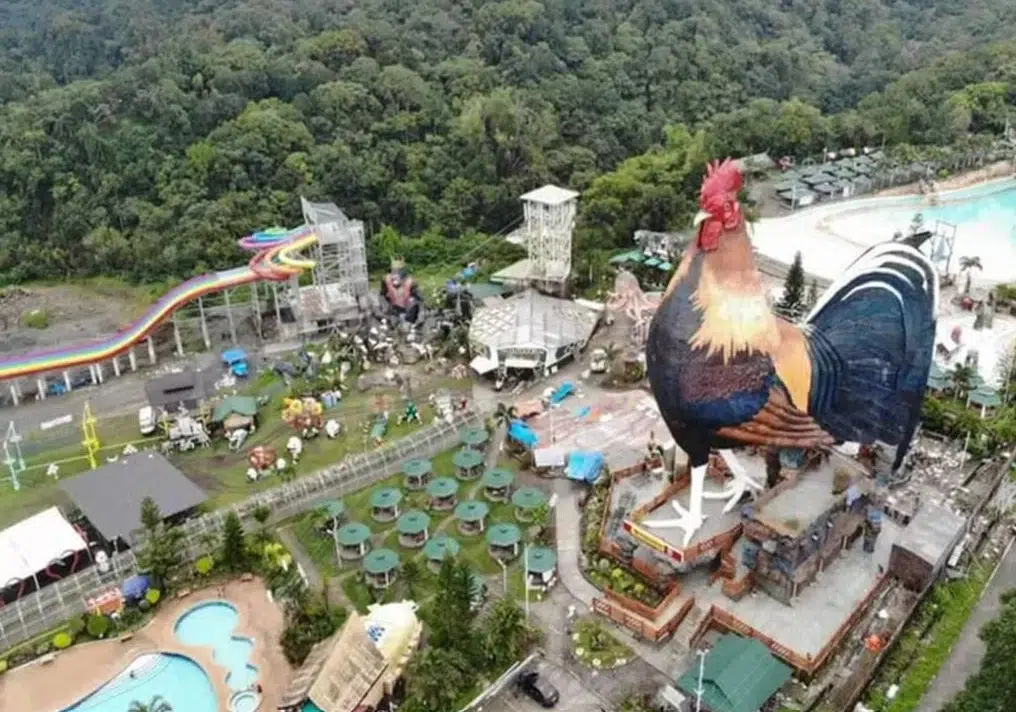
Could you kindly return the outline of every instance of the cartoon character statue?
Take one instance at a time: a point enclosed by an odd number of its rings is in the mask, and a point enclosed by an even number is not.
[[[404,412],[399,416],[398,421],[399,424],[415,423],[420,423],[421,421],[419,410],[415,402],[408,400],[406,400]]]
[[[409,273],[403,261],[393,259],[391,271],[385,277],[381,286],[381,296],[389,305],[392,312],[403,320],[414,325],[418,319],[423,301],[416,282]]]
[[[251,449],[248,455],[248,461],[252,469],[259,473],[268,472],[274,465],[277,458],[277,453],[275,449],[269,446],[259,445]]]
[[[282,418],[290,427],[303,432],[318,430],[323,426],[323,406],[317,399],[310,397],[284,399]]]

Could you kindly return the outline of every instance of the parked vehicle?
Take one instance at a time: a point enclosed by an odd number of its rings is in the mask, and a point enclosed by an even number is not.
[[[154,409],[150,406],[144,406],[138,410],[139,426],[141,434],[147,436],[155,432],[157,421]]]
[[[221,357],[222,362],[233,376],[240,378],[246,378],[249,374],[248,356],[245,350],[241,348],[231,348],[222,352]]]
[[[524,671],[516,679],[518,688],[533,700],[545,708],[554,708],[560,699],[560,694],[556,687],[543,678],[535,671]]]

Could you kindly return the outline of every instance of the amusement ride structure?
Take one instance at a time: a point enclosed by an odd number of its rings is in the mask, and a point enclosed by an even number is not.
[[[204,347],[210,350],[213,340],[208,324],[213,317],[225,317],[229,330],[221,335],[232,344],[238,343],[234,308],[247,305],[259,340],[263,339],[262,315],[274,311],[277,339],[291,338],[361,318],[361,301],[367,293],[367,273],[362,222],[350,220],[333,204],[301,201],[306,224],[294,229],[274,228],[254,233],[239,240],[240,248],[255,253],[245,266],[191,278],[166,293],[133,322],[114,333],[94,341],[0,358],[0,380],[7,381],[15,405],[24,397],[20,379],[36,377],[37,397],[44,398],[48,390],[46,375],[61,373],[67,390],[72,388],[71,370],[87,366],[92,383],[101,383],[104,378],[103,363],[110,362],[116,375],[121,375],[120,356],[127,355],[131,371],[138,367],[134,347],[147,341],[149,362],[156,363],[156,349],[151,336],[165,321],[172,320],[176,354],[184,355],[184,328],[196,320]],[[313,278],[310,286],[302,286],[298,278],[309,269]],[[196,304],[197,319],[187,317]],[[238,288],[248,288],[246,294],[238,295]],[[261,295],[263,285],[269,290]]]

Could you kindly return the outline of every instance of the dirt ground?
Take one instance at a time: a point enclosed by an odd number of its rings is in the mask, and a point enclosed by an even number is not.
[[[0,297],[0,353],[14,353],[90,340],[114,332],[136,314],[139,300],[131,295],[129,290],[109,289],[71,285],[38,287],[7,287]],[[22,325],[22,318],[34,310],[42,310],[48,318],[48,326],[43,329],[28,328]]]

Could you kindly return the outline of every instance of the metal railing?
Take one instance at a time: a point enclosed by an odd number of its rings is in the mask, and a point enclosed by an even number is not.
[[[349,456],[336,465],[325,468],[316,473],[256,494],[223,510],[219,510],[187,521],[180,527],[184,535],[183,558],[189,563],[208,553],[208,540],[219,537],[225,517],[232,511],[245,520],[259,507],[268,506],[274,519],[283,519],[310,509],[320,500],[344,495],[371,485],[398,472],[407,458],[432,457],[456,444],[459,430],[483,423],[483,415],[473,410],[458,412],[450,423],[445,421],[426,426],[416,432],[368,453]],[[5,650],[55,628],[73,617],[87,612],[89,599],[94,599],[119,587],[122,581],[139,572],[134,550],[112,556],[108,569],[104,572],[93,566],[28,595],[0,609],[0,650]]]

